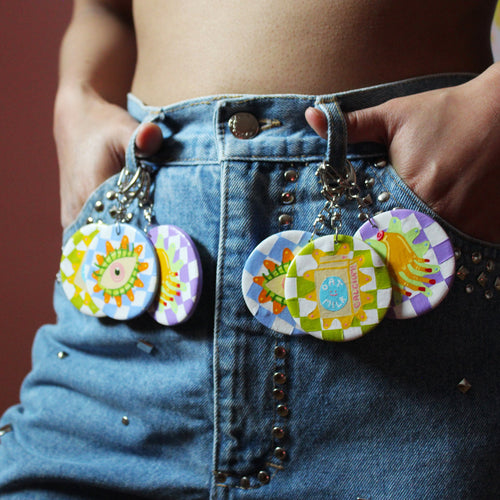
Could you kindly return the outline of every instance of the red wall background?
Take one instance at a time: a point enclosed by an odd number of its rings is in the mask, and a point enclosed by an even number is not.
[[[55,149],[52,137],[52,108],[57,81],[58,47],[71,14],[72,2],[48,0],[23,0],[19,2],[0,0],[0,260],[0,415],[9,406],[18,402],[19,387],[31,364],[30,353],[34,334],[41,324],[54,321],[52,306],[53,285],[58,266],[61,236],[59,217],[58,176]]]

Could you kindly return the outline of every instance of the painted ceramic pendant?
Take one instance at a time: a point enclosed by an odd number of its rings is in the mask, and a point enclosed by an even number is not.
[[[202,281],[201,263],[198,252],[191,238],[181,229],[172,225],[161,225],[153,228],[149,231],[148,235],[156,250],[160,266],[160,282],[159,293],[149,312],[158,323],[165,325],[174,325],[184,322],[191,316],[195,309],[201,293]]]
[[[360,337],[375,327],[383,319],[391,300],[391,286],[389,273],[380,256],[368,245],[359,239],[344,235],[338,235],[338,242],[332,235],[318,238],[309,243],[298,254],[290,265],[285,282],[285,295],[288,307],[299,327],[315,337],[333,341],[348,341]]]
[[[389,317],[401,319],[412,318],[423,314],[434,308],[444,299],[452,284],[455,268],[455,260],[453,247],[446,233],[440,225],[430,217],[417,211],[402,209],[396,209],[377,215],[363,225],[355,235],[362,239],[382,256],[389,270],[393,289],[391,306],[388,312]]]
[[[252,252],[245,263],[242,279],[242,290],[245,301],[250,311],[260,323],[278,332],[286,334],[304,334],[305,332],[296,324],[287,307],[284,292],[284,283],[289,266],[295,256],[312,238],[312,233],[296,230],[291,230],[275,234],[262,241]]]
[[[87,287],[82,274],[82,266],[90,244],[93,239],[99,232],[99,226],[96,224],[89,224],[84,226],[74,233],[64,246],[60,263],[60,272],[62,287],[65,294],[72,304],[81,312],[89,316],[102,317],[106,315],[103,312],[95,303],[88,292]]]
[[[148,309],[155,296],[159,279],[158,265],[154,248],[150,241],[143,232],[139,229],[127,224],[118,223],[111,225],[99,225],[99,232],[94,237],[90,244],[84,261],[83,274],[88,291],[96,305],[109,317],[121,320],[132,319]]]

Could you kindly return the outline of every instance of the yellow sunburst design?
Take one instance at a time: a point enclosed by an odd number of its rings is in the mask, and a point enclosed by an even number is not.
[[[325,252],[319,249],[315,249],[312,254],[318,265],[318,268],[305,273],[304,278],[315,283],[315,289],[305,297],[318,305],[308,316],[311,320],[322,318],[323,322],[323,330],[329,330],[335,318],[340,321],[343,329],[349,328],[355,317],[364,322],[367,318],[363,307],[374,300],[373,295],[362,292],[361,287],[370,282],[372,278],[360,270],[365,260],[362,255],[349,259],[350,246],[343,243],[335,255],[331,255],[331,252]],[[342,286],[342,294],[334,303],[326,292],[324,300],[317,292],[328,287],[329,283],[335,288],[335,292]]]

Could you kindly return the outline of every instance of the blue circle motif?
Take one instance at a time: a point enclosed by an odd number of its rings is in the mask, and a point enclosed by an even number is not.
[[[348,303],[348,290],[343,280],[337,276],[331,276],[326,278],[321,285],[319,295],[321,305],[327,310],[335,312],[343,308]]]

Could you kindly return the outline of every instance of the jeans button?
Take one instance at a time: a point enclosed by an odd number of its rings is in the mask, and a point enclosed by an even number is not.
[[[250,139],[254,137],[258,134],[260,130],[260,126],[258,121],[256,117],[252,114],[247,112],[238,112],[231,116],[228,123],[230,130],[235,137],[239,139]]]

